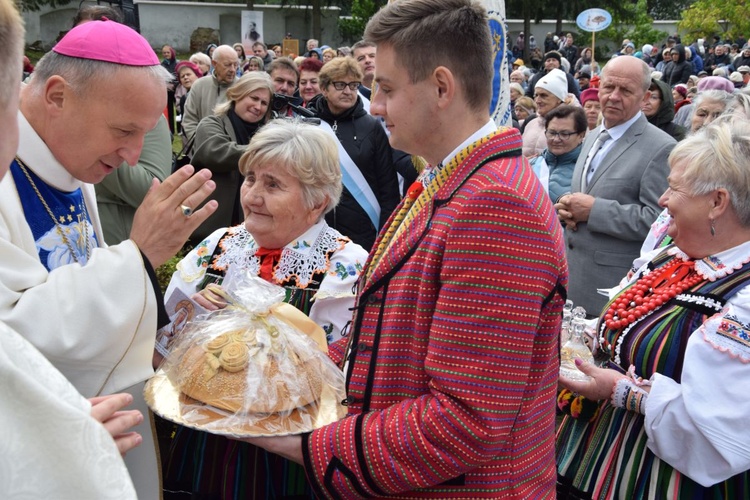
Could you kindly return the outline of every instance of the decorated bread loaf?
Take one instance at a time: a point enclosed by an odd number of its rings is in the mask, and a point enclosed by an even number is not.
[[[177,385],[182,392],[194,399],[221,409],[236,413],[276,413],[303,407],[318,400],[322,391],[323,382],[321,378],[320,358],[296,350],[293,345],[278,337],[278,333],[272,329],[259,328],[226,332],[202,343],[197,343],[188,348],[177,367]]]

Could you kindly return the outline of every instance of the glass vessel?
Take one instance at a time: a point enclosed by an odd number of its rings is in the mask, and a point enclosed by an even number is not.
[[[561,358],[560,375],[572,380],[581,381],[586,381],[591,378],[579,370],[575,364],[575,359],[579,358],[585,362],[594,363],[594,359],[589,347],[585,344],[583,336],[586,327],[584,310],[583,315],[574,313],[570,328],[571,332],[570,338],[561,346]]]

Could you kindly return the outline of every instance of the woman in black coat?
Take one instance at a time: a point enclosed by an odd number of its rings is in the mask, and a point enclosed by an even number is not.
[[[379,216],[373,217],[362,207],[364,195],[353,196],[345,179],[341,200],[335,209],[326,215],[327,223],[369,251],[373,245],[377,233],[387,220],[400,200],[398,180],[393,161],[393,155],[386,132],[379,119],[368,114],[357,91],[363,76],[358,64],[352,58],[335,58],[323,66],[318,76],[322,93],[308,104],[309,109],[325,123],[320,125],[334,134],[366,182],[367,186],[357,185],[358,189],[371,190],[378,204]],[[343,157],[339,163],[345,164]]]
[[[668,62],[664,67],[662,79],[671,88],[678,84],[687,82],[692,72],[692,64],[686,60],[686,53],[683,45],[678,44],[673,47],[670,52],[673,61]]]

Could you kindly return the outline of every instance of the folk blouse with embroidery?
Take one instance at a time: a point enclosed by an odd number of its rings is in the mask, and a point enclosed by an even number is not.
[[[367,256],[366,251],[321,220],[283,248],[280,260],[274,271],[274,280],[278,285],[300,289],[310,287],[316,289],[309,313],[310,318],[326,331],[329,342],[341,339],[344,326],[351,320],[351,308],[354,304],[354,287]],[[178,265],[165,295],[167,301],[174,289],[178,288],[188,296],[199,291],[207,273],[215,269],[227,275],[239,272],[260,273],[260,260],[256,255],[259,246],[242,224],[231,228],[217,230],[192,250]],[[319,276],[323,276],[319,283],[313,283]],[[217,253],[217,244],[222,246]]]

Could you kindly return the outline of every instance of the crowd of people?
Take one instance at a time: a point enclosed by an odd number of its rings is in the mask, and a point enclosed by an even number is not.
[[[730,94],[746,88],[750,79],[750,44],[743,37],[735,43],[722,41],[716,36],[712,43],[700,38],[690,45],[682,45],[680,35],[673,35],[663,45],[646,43],[638,51],[631,40],[623,40],[620,50],[609,56],[607,60],[624,55],[632,56],[645,62],[652,72],[651,103],[645,103],[643,111],[650,122],[681,141],[692,128],[688,122],[694,115],[690,106],[703,90],[712,89],[723,90]],[[541,116],[554,105],[569,104],[585,106],[586,102],[596,101],[590,92],[584,97],[583,93],[590,89],[599,89],[603,62],[596,62],[590,47],[576,48],[573,33],[555,35],[548,33],[544,45],[546,52],[531,59],[529,66],[514,55],[511,76],[511,104],[514,123],[524,134],[525,156],[537,156],[544,150],[545,142],[542,137],[540,124],[531,125],[535,120],[528,120],[531,115]],[[548,83],[544,92],[536,92],[537,83],[543,79]],[[550,101],[548,95],[557,92],[557,99]],[[524,94],[534,101],[533,105],[526,99],[520,99]],[[559,70],[565,78],[565,83],[560,78],[560,74],[552,70]],[[532,128],[526,133],[527,125]],[[556,81],[549,85],[551,79]]]
[[[403,0],[386,5],[368,22],[362,42],[335,50],[310,39],[300,58],[284,57],[279,46],[213,45],[181,62],[172,46],[155,50],[110,7],[82,7],[71,30],[33,67],[23,61],[23,24],[12,0],[0,0],[0,254],[0,372],[9,392],[0,405],[0,421],[11,438],[3,441],[0,488],[3,498],[493,498],[632,499],[750,497],[750,437],[741,427],[750,405],[741,382],[750,368],[750,142],[750,44],[681,45],[678,37],[639,49],[629,39],[602,65],[570,35],[548,36],[541,45],[521,32],[511,50],[531,50],[536,73],[517,60],[509,79],[514,124],[503,128],[491,121],[492,43],[485,8],[473,0]],[[144,383],[170,353],[162,335],[175,330],[165,306],[174,296],[186,296],[210,312],[227,306],[221,286],[237,273],[253,275],[286,289],[285,300],[325,331],[329,356],[346,376],[346,417],[303,434],[234,439],[174,424],[148,412],[142,392]],[[586,309],[592,361],[574,360],[586,381],[559,375],[564,306],[569,302]],[[188,249],[163,293],[154,270],[183,249]],[[192,164],[173,169],[171,129],[183,142]]]

